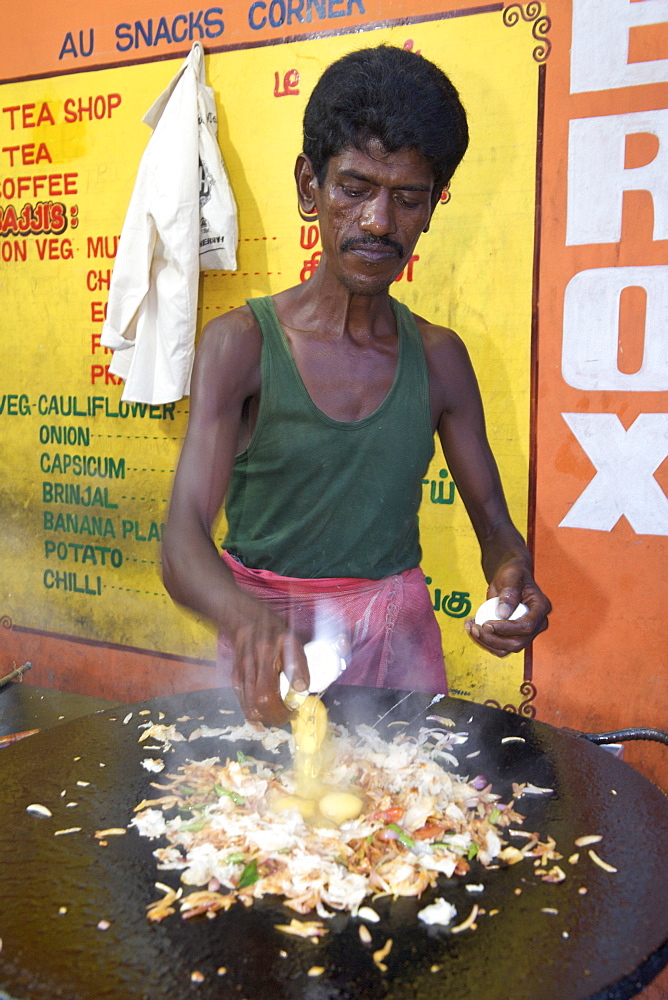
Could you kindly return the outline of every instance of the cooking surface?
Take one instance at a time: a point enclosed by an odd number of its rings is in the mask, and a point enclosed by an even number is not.
[[[0,739],[9,735],[36,729],[44,729],[64,721],[90,714],[96,711],[112,707],[116,703],[108,700],[69,692],[62,692],[35,686],[22,682],[12,682],[0,688]]]
[[[243,723],[232,694],[224,691],[194,692],[111,709],[57,726],[0,752],[3,803],[0,836],[0,997],[18,1000],[237,998],[248,1000],[434,1000],[447,997],[451,1000],[626,1000],[652,979],[668,960],[668,883],[665,845],[668,832],[668,800],[646,779],[604,750],[548,726],[487,707],[447,698],[429,708],[430,696],[338,686],[326,695],[331,717],[350,726],[356,721],[373,722],[388,739],[406,726],[417,729],[431,713],[453,719],[456,731],[469,731],[469,741],[453,749],[462,775],[484,774],[507,802],[513,780],[554,788],[553,796],[521,797],[516,809],[527,817],[523,829],[554,835],[568,880],[556,886],[537,882],[529,860],[506,869],[486,870],[475,864],[466,879],[443,880],[420,899],[375,900],[382,922],[370,926],[374,943],[364,947],[357,934],[360,921],[339,913],[327,925],[330,931],[317,945],[282,934],[274,928],[296,915],[271,897],[246,908],[237,904],[227,913],[183,921],[177,914],[154,926],[145,919],[146,905],[160,897],[155,881],[178,885],[178,872],[159,872],[151,851],[164,842],[140,838],[134,829],[100,847],[94,831],[127,825],[139,800],[157,794],[140,761],[150,755],[138,742],[139,726],[149,721],[170,724],[186,714],[194,721],[177,725],[186,735],[200,717],[211,726]],[[452,936],[445,928],[426,928],[416,913],[439,894],[456,905],[460,922],[476,902],[489,912],[477,919],[478,929]],[[236,750],[276,760],[257,744],[201,739],[187,746],[190,758],[235,756]],[[594,849],[619,871],[612,875],[594,865],[583,848],[577,865],[568,864],[576,836],[604,834]],[[384,974],[373,963],[372,952],[393,939]],[[25,812],[31,802],[48,806],[54,817],[42,820]],[[484,883],[483,894],[468,894],[464,883]],[[83,831],[54,837],[54,831],[77,826]],[[318,978],[306,975],[313,965],[326,969]],[[163,755],[170,770],[176,766],[174,753]],[[190,980],[194,970],[205,976],[201,983]]]

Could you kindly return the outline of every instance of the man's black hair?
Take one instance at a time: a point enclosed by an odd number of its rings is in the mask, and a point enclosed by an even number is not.
[[[448,78],[437,66],[417,53],[396,47],[383,45],[351,52],[328,67],[314,88],[304,114],[304,152],[312,163],[319,185],[324,182],[329,159],[348,147],[365,150],[371,138],[378,138],[389,154],[404,148],[416,149],[428,161],[434,174],[435,187],[440,190],[450,179],[466,150],[468,143],[467,117],[457,91]]]

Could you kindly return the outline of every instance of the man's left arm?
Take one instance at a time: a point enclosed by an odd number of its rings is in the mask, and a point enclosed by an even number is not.
[[[487,438],[483,407],[476,377],[464,344],[454,332],[424,324],[423,333],[429,367],[432,416],[439,435],[447,465],[470,518],[480,545],[482,566],[488,585],[487,598],[500,598],[499,613],[507,619],[521,601],[529,609],[527,614],[513,621],[503,620],[479,626],[472,622],[466,624],[469,634],[482,648],[498,656],[520,651],[547,627],[551,605],[534,580],[532,556],[510,517],[497,466]]]

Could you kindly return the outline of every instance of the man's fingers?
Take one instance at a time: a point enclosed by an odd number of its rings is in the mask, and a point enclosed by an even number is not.
[[[308,667],[302,644],[292,633],[284,637],[282,659],[282,668],[292,687],[297,691],[308,691],[310,680]]]
[[[276,691],[273,691],[267,694],[259,694],[256,701],[258,717],[266,726],[281,726],[288,720],[290,713],[287,707]]]
[[[524,570],[514,565],[507,565],[496,574],[488,589],[488,599],[497,598],[496,614],[499,618],[477,625],[472,621],[465,624],[471,638],[486,651],[497,656],[503,656],[524,650],[548,625],[547,616],[551,610],[550,602]],[[514,619],[509,619],[521,602],[529,609]]]
[[[520,618],[512,622],[487,622],[482,625],[476,625],[473,621],[466,624],[467,631],[473,640],[484,649],[494,655],[502,657],[512,653],[521,652],[535,636],[535,629],[528,623],[523,623]]]
[[[514,634],[509,636],[504,636],[494,631],[494,627],[489,621],[482,625],[472,625],[468,635],[480,646],[496,656],[506,656],[510,653],[519,653],[527,645],[527,636]]]
[[[504,591],[498,598],[497,607],[497,613],[500,620],[508,620],[515,610],[520,602],[520,594],[509,594]]]
[[[249,630],[243,634],[238,634],[235,646],[235,663],[233,675],[233,685],[245,717],[251,722],[261,722],[268,726],[281,726],[288,720],[290,713],[279,693],[279,677],[282,670],[298,691],[307,689],[309,680],[305,656],[300,642],[288,632],[258,635],[256,631]]]
[[[477,625],[471,621],[466,623],[466,629],[469,635],[477,645],[487,652],[500,657],[505,657],[509,651],[490,646],[487,641],[487,635],[483,630],[482,626]]]
[[[235,647],[235,658],[232,682],[244,716],[250,721],[260,721],[260,716],[254,701],[255,681],[255,661],[248,640],[243,640]]]

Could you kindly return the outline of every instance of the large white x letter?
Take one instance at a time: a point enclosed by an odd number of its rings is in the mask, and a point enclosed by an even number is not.
[[[668,455],[668,414],[641,413],[627,431],[615,414],[563,413],[563,418],[598,471],[561,522],[560,526],[610,531],[622,515],[626,516],[634,531],[639,534],[668,535],[668,499],[652,474]]]

